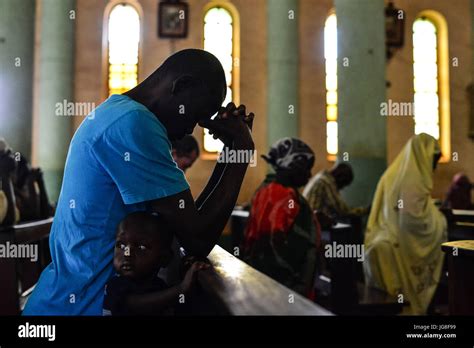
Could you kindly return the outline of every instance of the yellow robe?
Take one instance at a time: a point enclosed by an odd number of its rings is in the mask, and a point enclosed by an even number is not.
[[[411,138],[402,151],[385,172],[378,184],[368,222],[365,238],[365,256],[364,268],[366,279],[369,284],[382,289],[410,303],[405,314],[425,314],[440,279],[444,256],[440,246],[447,238],[447,226],[446,219],[435,206],[430,196],[433,186],[433,155],[440,152],[438,143],[434,138],[426,134],[420,134]]]

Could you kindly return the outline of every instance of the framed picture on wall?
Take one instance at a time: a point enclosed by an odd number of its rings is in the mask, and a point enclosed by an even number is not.
[[[184,2],[169,0],[167,1],[163,1],[159,3],[158,14],[158,36],[164,38],[183,38],[187,37],[188,29],[188,4]]]

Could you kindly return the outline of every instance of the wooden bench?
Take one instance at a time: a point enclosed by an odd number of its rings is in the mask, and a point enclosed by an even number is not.
[[[328,268],[327,272],[319,277],[316,282],[316,287],[321,296],[317,302],[324,305],[335,313],[347,315],[394,315],[400,313],[406,303],[399,303],[396,297],[392,296],[381,290],[367,286],[361,281],[362,263],[353,257],[348,257],[342,258],[336,257],[334,258],[326,258]],[[347,245],[362,245],[362,240],[359,229],[354,230],[352,225],[344,223],[338,223],[329,229],[322,230],[323,251],[326,244]]]
[[[0,228],[0,244],[6,246],[34,245],[37,249],[37,260],[34,262],[27,258],[18,258],[4,257],[0,258],[0,273],[2,277],[0,284],[0,315],[18,315],[24,303],[24,300],[33,289],[42,271],[50,263],[49,243],[49,234],[52,224],[53,218],[43,220],[19,224]]]
[[[208,257],[213,268],[200,273],[198,279],[202,289],[218,310],[218,314],[237,315],[299,315],[312,316],[333,315],[329,311],[305,298],[246,264],[220,247],[216,245]]]
[[[455,241],[442,244],[442,250],[446,253],[448,261],[449,304],[449,311],[451,315],[474,315],[474,240],[466,240],[464,241]]]
[[[324,273],[316,280],[317,298],[318,303],[336,313],[343,314],[392,315],[400,313],[404,305],[399,303],[396,298],[378,289],[368,287],[363,284],[362,262],[349,258],[335,258],[327,261],[329,273]],[[338,244],[363,244],[362,222],[358,216],[343,220],[348,223],[339,223],[329,229],[322,230],[322,237],[323,249],[325,244],[336,242]],[[231,228],[233,247],[241,244],[249,215],[248,211],[236,208],[231,215]]]

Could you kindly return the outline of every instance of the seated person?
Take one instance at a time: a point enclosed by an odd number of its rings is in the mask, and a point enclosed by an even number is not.
[[[16,169],[13,176],[13,182],[17,207],[19,209],[21,221],[28,221],[44,219],[54,215],[54,208],[50,205],[43,178],[43,174],[40,168],[32,168],[26,158],[20,154]]]
[[[353,172],[351,166],[345,163],[337,163],[329,170],[324,170],[315,175],[308,183],[303,191],[303,195],[308,201],[311,208],[329,217],[333,218],[344,217],[352,215],[358,216],[368,214],[368,208],[361,208],[363,207],[353,208],[349,207],[344,201],[339,191],[353,182]]]
[[[165,225],[163,220],[157,215],[145,212],[136,212],[129,215],[118,225],[113,265],[117,273],[106,285],[103,309],[103,315],[165,314],[172,312],[172,307],[178,303],[179,296],[190,291],[194,283],[196,274],[200,270],[208,267],[206,263],[196,262],[190,267],[181,283],[173,287],[168,287],[166,283],[157,276],[160,268],[166,265],[172,256],[171,244],[173,235],[170,229]]]
[[[453,178],[451,185],[449,189],[445,200],[443,203],[442,208],[449,209],[454,209],[469,210],[474,209],[471,199],[471,194],[472,184],[469,179],[466,175],[462,173],[457,173]]]
[[[433,173],[441,156],[439,145],[435,138],[427,134],[422,133],[411,138],[404,148],[385,172],[378,183],[367,225],[364,244],[366,253],[364,263],[365,278],[368,284],[381,289],[394,296],[402,295],[405,302],[409,302],[410,306],[406,308],[406,314],[420,315],[425,314],[440,280],[444,256],[440,245],[447,240],[447,223],[445,217],[437,208],[431,198],[433,186]]]
[[[276,142],[271,148],[267,156],[262,156],[273,168],[276,173],[268,175],[252,199],[249,221],[245,233],[243,250],[244,260],[255,268],[273,278],[284,285],[310,298],[314,296],[313,289],[317,255],[317,247],[320,239],[319,226],[312,211],[304,197],[298,192],[298,188],[306,184],[311,175],[311,170],[315,159],[313,151],[303,141],[292,138],[283,138]]]
[[[172,141],[172,156],[178,167],[184,172],[193,165],[196,160],[199,156],[200,151],[199,146],[195,138],[191,135],[186,135],[181,139]]]

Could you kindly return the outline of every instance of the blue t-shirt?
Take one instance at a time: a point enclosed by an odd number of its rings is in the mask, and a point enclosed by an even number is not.
[[[112,95],[84,120],[71,141],[66,162],[62,187],[50,236],[50,246],[52,261],[42,273],[35,289],[28,300],[23,315],[101,315],[105,284],[114,274],[112,261],[117,224],[129,213],[146,209],[144,202],[176,194],[190,188],[183,174],[171,157],[171,147],[166,130],[153,113],[141,104],[124,95]]]

